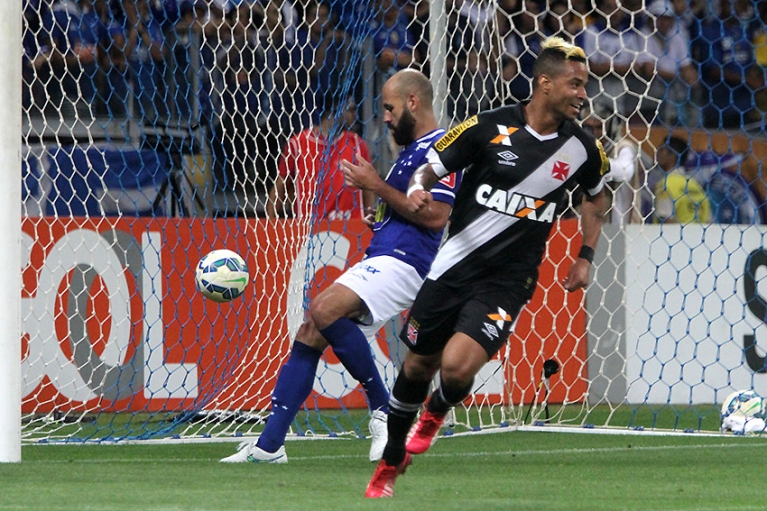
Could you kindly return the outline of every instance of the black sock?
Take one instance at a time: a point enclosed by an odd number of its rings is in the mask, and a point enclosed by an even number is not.
[[[440,387],[433,393],[426,409],[431,413],[437,415],[444,415],[452,408],[463,401],[469,394],[473,385],[473,381],[468,385],[461,387],[447,385],[443,380],[440,380]]]
[[[389,404],[388,427],[388,441],[382,457],[388,465],[398,465],[404,460],[406,453],[405,449],[407,436],[417,414],[428,394],[430,381],[416,381],[408,379],[403,372],[400,372],[393,386]]]

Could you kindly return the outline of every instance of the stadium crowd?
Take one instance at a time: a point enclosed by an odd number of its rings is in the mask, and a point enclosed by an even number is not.
[[[358,104],[396,70],[414,66],[428,74],[434,70],[429,58],[429,1],[419,0],[24,0],[23,107],[30,116],[119,120],[127,116],[145,123],[161,123],[173,118],[188,118],[189,124],[206,126],[214,155],[230,180],[263,175],[252,182],[269,184],[277,174],[277,159],[288,138],[319,122],[328,91],[353,95]],[[603,112],[603,123],[614,116],[626,125],[762,131],[767,103],[765,72],[767,65],[767,2],[759,0],[454,0],[445,0],[445,74],[448,78],[446,104],[449,119],[460,120],[482,110],[529,98],[532,63],[545,36],[558,35],[585,48],[591,75],[588,89],[595,111]],[[364,75],[365,55],[374,55],[376,80]],[[360,134],[374,124],[375,112],[351,129]]]

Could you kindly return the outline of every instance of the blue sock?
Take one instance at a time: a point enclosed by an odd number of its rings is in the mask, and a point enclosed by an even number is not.
[[[376,410],[380,409],[388,413],[389,394],[379,374],[368,342],[360,328],[354,322],[347,318],[341,318],[319,332],[328,341],[337,357],[353,377],[360,382],[366,392],[371,410]]]
[[[289,358],[280,371],[271,399],[271,411],[264,429],[257,442],[258,447],[270,453],[276,452],[284,443],[286,435],[294,418],[303,404],[311,393],[318,364],[322,351],[299,342],[294,342]]]

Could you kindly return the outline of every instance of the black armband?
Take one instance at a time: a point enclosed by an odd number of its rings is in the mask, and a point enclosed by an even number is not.
[[[594,257],[595,252],[593,248],[584,245],[582,245],[578,254],[578,258],[587,260],[590,264],[593,263]]]

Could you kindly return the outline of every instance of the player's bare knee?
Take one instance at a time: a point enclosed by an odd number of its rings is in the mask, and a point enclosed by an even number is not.
[[[444,365],[441,367],[440,376],[441,381],[446,385],[455,388],[462,388],[468,386],[470,386],[474,379],[476,373],[472,366],[453,364],[450,365]]]
[[[325,328],[341,317],[331,302],[321,295],[311,302],[309,313],[310,319],[317,330]]]
[[[438,355],[428,356],[423,356],[415,355],[411,352],[409,352],[403,365],[403,370],[408,378],[415,381],[426,381],[431,379],[440,367],[440,358]]]
[[[462,387],[471,384],[475,376],[479,371],[490,359],[489,353],[478,343],[466,335],[462,334],[458,334],[451,339],[443,353],[441,368],[441,377],[443,381],[457,387]]]
[[[327,341],[324,338],[319,332],[311,318],[310,318],[300,326],[295,339],[296,341],[319,350],[324,350],[328,345]]]

